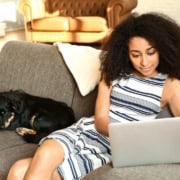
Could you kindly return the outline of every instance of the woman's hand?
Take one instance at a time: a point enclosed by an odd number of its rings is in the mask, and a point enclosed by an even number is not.
[[[109,117],[110,99],[111,87],[110,87],[106,84],[104,80],[101,80],[99,83],[98,89],[98,93],[96,101],[95,112],[95,126],[97,130],[97,131],[106,136],[108,136],[109,133],[108,132]]]

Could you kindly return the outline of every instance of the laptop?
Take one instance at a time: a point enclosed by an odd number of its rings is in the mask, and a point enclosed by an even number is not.
[[[157,164],[168,163],[180,163],[180,117],[173,117],[169,118],[157,119],[152,120],[142,121],[137,122],[117,123],[109,123],[109,135],[111,147],[112,155],[112,161],[113,167],[123,167],[145,165]]]

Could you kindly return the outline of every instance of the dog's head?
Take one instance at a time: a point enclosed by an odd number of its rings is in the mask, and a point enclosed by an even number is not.
[[[10,125],[14,118],[15,114],[12,110],[12,105],[9,99],[3,96],[0,96],[0,129],[7,129]]]
[[[12,121],[16,120],[15,119],[15,117],[17,121],[18,113],[19,115],[22,111],[23,102],[22,104],[21,101],[17,101],[17,99],[13,99],[12,96],[12,92],[8,92],[6,93],[0,93],[0,129],[11,129],[11,127],[10,127],[12,123],[16,123]]]

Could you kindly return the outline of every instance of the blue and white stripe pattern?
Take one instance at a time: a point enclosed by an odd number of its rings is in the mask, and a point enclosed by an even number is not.
[[[111,98],[111,103],[109,115],[111,123],[112,122],[122,122],[137,121],[149,119],[154,119],[160,111],[161,110],[160,103],[161,98],[164,84],[166,79],[167,79],[167,75],[163,74],[159,74],[155,76],[150,78],[141,78],[133,75],[129,75],[126,79],[117,80],[113,81],[112,87]]]
[[[108,138],[102,135],[96,131],[94,124],[94,117],[89,117],[91,118],[83,118],[81,119],[76,123],[69,127],[65,129],[59,130],[52,133],[48,136],[45,138],[41,140],[40,144],[47,138],[55,139],[57,141],[62,145],[65,153],[65,155],[63,163],[58,167],[58,171],[63,179],[66,180],[76,180],[80,179],[84,176],[91,171],[100,167],[104,164],[106,164],[111,161],[110,150],[110,146]]]

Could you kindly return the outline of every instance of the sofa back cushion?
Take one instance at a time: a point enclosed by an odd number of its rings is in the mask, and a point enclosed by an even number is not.
[[[34,43],[22,41],[8,41],[5,45],[1,51],[0,56],[0,91],[5,91],[13,89],[21,89],[31,94],[40,96],[45,97],[53,98],[53,99],[66,102],[68,105],[73,107],[77,119],[83,116],[91,116],[94,112],[94,106],[96,94],[96,91],[84,97],[81,96],[74,80],[71,74],[67,68],[61,55],[58,50],[56,46],[46,44],[38,43]]]
[[[45,3],[46,11],[50,13],[57,11],[59,11],[59,14],[62,16],[69,16],[73,17],[80,16],[97,16],[106,17],[106,10],[109,0],[71,0],[45,0]]]

